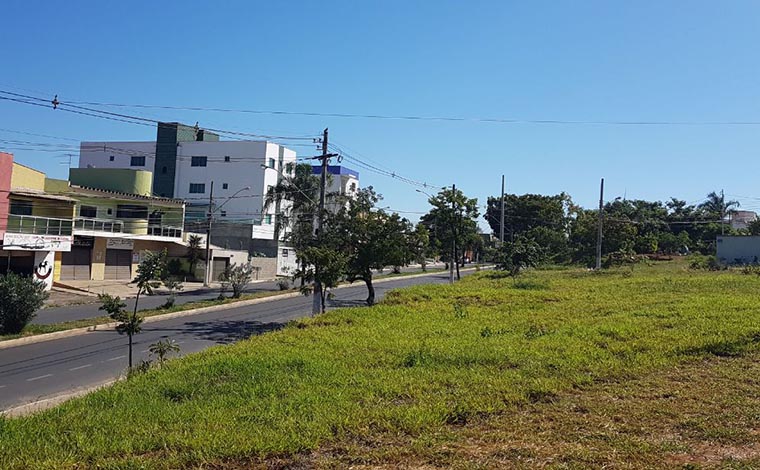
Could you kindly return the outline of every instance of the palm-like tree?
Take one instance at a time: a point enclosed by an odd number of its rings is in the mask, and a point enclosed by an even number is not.
[[[297,224],[305,223],[312,224],[310,216],[314,214],[318,208],[320,179],[313,174],[312,166],[308,164],[298,164],[293,175],[283,175],[276,185],[270,188],[264,199],[263,212],[267,212],[270,208],[274,207],[277,213],[275,219],[275,234],[278,239],[282,231],[288,229],[294,231]],[[291,203],[288,208],[282,207],[285,200]]]
[[[740,206],[739,202],[735,200],[726,201],[723,191],[719,193],[713,191],[708,194],[705,202],[704,202],[698,206],[709,216],[718,218],[723,227],[725,216],[736,213],[736,208]],[[724,231],[722,227],[722,234]]]

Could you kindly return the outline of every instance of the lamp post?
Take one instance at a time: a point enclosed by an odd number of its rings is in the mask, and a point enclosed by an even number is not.
[[[219,210],[238,194],[244,191],[249,191],[251,188],[247,186],[236,191],[233,195],[228,197],[220,206],[214,209],[213,206],[213,180],[211,183],[211,189],[209,201],[209,206],[207,220],[206,252],[206,266],[204,278],[204,286],[208,287],[210,285],[211,269],[212,261],[210,258],[210,243],[211,233],[212,217],[213,213]]]

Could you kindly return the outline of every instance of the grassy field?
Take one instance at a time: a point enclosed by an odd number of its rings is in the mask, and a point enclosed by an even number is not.
[[[760,277],[733,272],[692,272],[673,262],[594,273],[572,269],[533,272],[515,281],[489,271],[468,277],[456,285],[421,286],[394,292],[378,307],[337,310],[234,345],[214,348],[32,417],[0,420],[0,468],[248,468],[255,465],[338,467],[347,466],[501,468],[506,466],[580,468],[607,466],[637,468],[721,465],[751,469],[760,456],[760,402],[757,377],[760,346],[760,314],[757,307]]]

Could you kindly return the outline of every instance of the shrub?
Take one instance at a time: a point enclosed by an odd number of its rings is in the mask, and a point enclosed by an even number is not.
[[[727,268],[719,262],[716,256],[696,256],[691,262],[689,266],[690,269],[701,270],[717,271],[722,270]]]
[[[49,295],[45,290],[45,284],[30,277],[21,276],[14,273],[0,275],[0,334],[19,334],[35,315],[36,310],[40,309]]]
[[[290,284],[289,280],[285,278],[282,278],[277,280],[277,285],[280,291],[288,290],[290,288]]]
[[[222,284],[227,284],[233,289],[232,298],[239,298],[242,294],[244,288],[253,278],[254,267],[249,264],[232,264],[226,268],[220,277]]]

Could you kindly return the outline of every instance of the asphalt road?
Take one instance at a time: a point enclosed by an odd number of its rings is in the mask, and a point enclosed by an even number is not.
[[[38,310],[31,323],[43,325],[94,318],[104,316],[104,312],[99,310],[100,304],[96,302],[83,304],[58,307],[45,308]],[[192,302],[217,299],[219,292],[219,288],[203,288],[185,292],[179,291],[174,302],[179,305]],[[166,303],[169,295],[158,294],[151,296],[142,296],[139,301],[140,311],[158,308]],[[251,284],[245,289],[245,293],[269,292],[281,290],[275,281],[265,281]],[[135,298],[130,298],[123,300],[127,305],[126,309],[131,312],[134,308]],[[402,272],[408,272],[421,271],[420,267],[403,267]],[[429,265],[430,269],[438,269],[441,264]],[[383,276],[380,272],[375,276]],[[391,272],[386,270],[385,275]]]
[[[82,335],[0,350],[0,410],[6,409],[106,382],[122,375],[127,367],[127,338],[113,331],[94,331]],[[311,297],[299,297],[276,300],[245,307],[235,307],[219,311],[145,324],[142,332],[135,336],[135,363],[148,357],[148,346],[163,338],[171,338],[180,345],[182,355],[199,351],[212,346],[232,343],[250,336],[279,328],[289,321],[309,315],[311,310]],[[435,273],[425,277],[401,278],[376,285],[378,300],[389,290],[413,285],[448,282],[447,274]],[[335,298],[328,303],[328,308],[363,305],[367,294],[364,284],[334,290]]]

